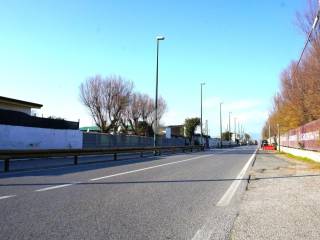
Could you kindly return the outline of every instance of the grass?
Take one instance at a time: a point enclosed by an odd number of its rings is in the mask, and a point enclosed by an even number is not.
[[[309,158],[305,157],[297,156],[289,153],[281,152],[281,155],[283,155],[291,159],[299,161],[306,163],[310,165],[312,165],[313,168],[320,169],[320,163],[313,160]]]

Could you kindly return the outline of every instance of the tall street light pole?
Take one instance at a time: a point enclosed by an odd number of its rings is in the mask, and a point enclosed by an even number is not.
[[[235,141],[236,144],[237,135],[236,128],[236,122],[237,118],[235,116],[234,118],[234,127]]]
[[[159,57],[159,43],[161,40],[165,40],[165,37],[161,36],[157,36],[156,38],[157,42],[157,48],[156,65],[156,83],[155,100],[155,119],[154,136],[154,147],[158,146],[157,145],[157,141],[156,137],[158,128],[158,75]]]
[[[232,112],[229,112],[229,145],[231,145],[231,126],[230,117]]]
[[[200,126],[201,130],[200,128],[201,134],[201,145],[203,145],[203,129],[202,114],[202,108],[203,110],[202,105],[202,94],[203,96],[202,91],[203,93],[202,87],[206,84],[204,83],[199,84],[201,85],[201,115],[200,122]]]
[[[221,101],[220,104],[220,148],[222,148],[222,119],[221,108],[223,103]]]

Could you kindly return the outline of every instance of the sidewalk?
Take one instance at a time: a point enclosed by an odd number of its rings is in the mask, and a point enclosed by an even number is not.
[[[231,235],[231,239],[237,240],[258,239],[320,239],[320,168],[310,164],[294,160],[287,158],[283,155],[270,153],[259,151],[254,165],[250,172],[251,176],[251,180],[245,193],[241,205],[239,215],[234,224]]]

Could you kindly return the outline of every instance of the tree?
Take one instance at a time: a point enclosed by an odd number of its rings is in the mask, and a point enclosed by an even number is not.
[[[153,136],[153,126],[155,122],[155,113],[154,100],[146,94],[142,94],[137,92],[133,92],[133,82],[124,80],[121,76],[111,76],[104,78],[98,75],[88,79],[80,85],[80,97],[81,101],[87,108],[96,124],[101,130],[103,132],[111,132],[116,133],[120,131],[127,134],[130,130],[135,135]],[[158,120],[159,122],[166,110],[167,106],[165,100],[159,96],[158,103]]]
[[[303,125],[309,122],[320,118],[320,83],[319,79],[320,73],[320,32],[319,28],[316,28],[312,35],[307,48],[298,67],[297,62],[293,61],[288,66],[282,73],[280,77],[280,90],[274,97],[273,102],[273,106],[269,114],[269,116],[262,131],[262,134],[265,139],[269,134],[269,124],[271,136],[277,135],[277,124],[281,125],[281,132],[285,132]],[[303,12],[297,14],[297,22],[300,29],[304,34],[308,35],[312,26],[318,10],[318,3],[314,0],[308,0],[308,8]]]
[[[232,133],[228,131],[226,131],[222,133],[222,140],[225,141],[230,141],[231,139],[230,140],[230,135],[232,135]]]
[[[186,136],[189,140],[191,144],[196,128],[199,126],[200,126],[200,118],[196,117],[197,118],[187,118],[185,121],[185,128]]]
[[[251,136],[247,133],[245,133],[244,136],[245,140],[247,141],[251,140]]]
[[[104,78],[98,75],[88,79],[80,85],[80,98],[82,102],[88,109],[97,126],[100,128],[102,132],[117,132],[118,130],[120,121],[129,103],[131,94],[133,87],[133,82],[124,80],[121,76],[111,76]]]

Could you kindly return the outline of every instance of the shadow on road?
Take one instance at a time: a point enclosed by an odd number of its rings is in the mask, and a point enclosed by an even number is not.
[[[178,153],[174,154],[164,153],[159,156],[154,156],[150,154],[143,157],[141,157],[138,155],[127,155],[123,156],[119,155],[118,160],[113,160],[110,155],[90,157],[83,157],[83,159],[87,158],[86,162],[81,160],[82,157],[79,157],[79,164],[74,166],[72,158],[49,159],[23,160],[16,160],[21,164],[27,164],[32,165],[32,161],[55,161],[55,165],[51,166],[32,166],[28,168],[22,168],[6,173],[0,173],[0,180],[3,179],[22,177],[31,176],[58,176],[66,174],[75,173],[106,168],[139,163],[144,162],[149,162],[163,159],[169,156],[176,156],[185,155],[188,153]],[[66,164],[62,164],[61,161],[67,162]]]
[[[113,182],[107,181],[91,182],[73,183],[76,185],[119,185],[126,184],[124,185],[131,184],[154,184],[173,183],[177,183],[181,184],[188,183],[214,182],[218,182],[233,181],[237,180],[240,181],[249,181],[247,180],[254,181],[272,179],[284,179],[295,178],[316,177],[320,177],[320,174],[311,174],[307,175],[300,175],[286,176],[266,177],[250,179],[248,178],[239,179],[235,178],[213,179],[203,179],[181,180],[175,180],[143,181],[111,181]],[[53,186],[57,185],[70,184],[70,182],[55,182],[45,183],[41,182],[43,183],[22,183],[4,184],[0,184],[0,187],[25,186]]]

